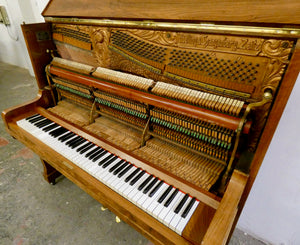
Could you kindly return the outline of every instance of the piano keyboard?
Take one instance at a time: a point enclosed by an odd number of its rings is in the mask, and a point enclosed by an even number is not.
[[[199,202],[196,198],[184,193],[174,186],[170,185],[142,169],[135,166],[135,165],[124,160],[95,144],[72,132],[50,120],[40,115],[36,114],[27,118],[17,121],[17,125],[44,143],[106,185],[143,210],[180,235],[189,221],[197,207]]]

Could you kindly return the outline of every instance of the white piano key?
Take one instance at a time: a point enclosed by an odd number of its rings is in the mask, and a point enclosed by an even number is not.
[[[176,188],[173,187],[171,190],[161,203],[158,203],[157,207],[153,210],[152,215],[156,217],[157,219],[160,213],[163,209],[164,208],[164,204],[172,194],[173,192]]]
[[[158,216],[158,219],[163,223],[166,225],[165,220],[165,219],[167,215],[173,207],[177,202],[178,198],[180,198],[181,195],[179,195],[183,193],[179,192],[178,192],[172,201],[169,205],[168,207],[163,206],[163,207],[161,211]]]
[[[169,186],[168,184],[164,183],[163,184],[158,191],[154,194],[152,198],[147,200],[143,203],[143,208],[148,211],[146,212],[152,213],[154,210],[158,205],[158,200],[160,197],[165,191]]]
[[[125,180],[129,175],[135,171],[136,167],[134,166],[133,166],[126,172],[128,173],[126,173],[120,178],[115,179],[111,184],[112,188],[113,188],[119,192],[119,191],[123,184],[124,186],[126,182],[125,181]]]
[[[148,173],[144,173],[144,175],[131,187],[133,187],[130,192],[129,192],[127,196],[128,196],[129,199],[134,200],[134,196],[139,192],[138,187],[147,177],[148,179],[149,174]]]
[[[168,226],[172,219],[175,215],[175,209],[183,197],[184,195],[183,193],[179,191],[177,195],[174,199],[172,203],[169,206],[167,214],[165,215],[163,219],[163,223],[167,226]]]
[[[186,225],[190,219],[192,215],[196,209],[199,203],[199,202],[200,201],[196,200],[189,212],[187,216],[184,219],[182,216],[177,226],[176,227],[175,232],[177,232],[180,236],[182,233],[182,232],[184,229]]]
[[[168,226],[170,229],[175,230],[182,217],[181,216],[184,211],[188,205],[192,198],[190,197],[189,196],[185,203],[182,207],[180,211],[176,214],[174,211],[174,215],[175,214]]]

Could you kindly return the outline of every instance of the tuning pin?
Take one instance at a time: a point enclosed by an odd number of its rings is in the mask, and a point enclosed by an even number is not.
[[[115,219],[116,223],[120,223],[121,221],[121,220],[117,215]]]
[[[108,209],[106,207],[102,206],[101,207],[101,211],[106,211]]]

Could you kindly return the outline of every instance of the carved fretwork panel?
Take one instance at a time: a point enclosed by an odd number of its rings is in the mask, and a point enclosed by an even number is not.
[[[289,58],[289,54],[293,46],[293,41],[277,40],[262,38],[240,37],[225,35],[200,34],[142,30],[129,30],[113,29],[111,32],[111,40],[109,47],[113,52],[118,53],[127,59],[155,73],[176,81],[180,84],[197,89],[208,90],[221,94],[225,94],[235,97],[240,97],[248,101],[261,100],[263,92],[267,87],[275,92]]]
[[[270,89],[275,93],[287,65],[294,42],[289,40],[285,40],[238,36],[224,35],[143,30],[111,28],[91,26],[81,26],[57,24],[53,26],[53,36],[62,57],[77,61],[80,56],[84,57],[84,63],[129,72],[150,78],[196,89],[203,90],[238,98],[249,102],[261,100],[265,89]]]

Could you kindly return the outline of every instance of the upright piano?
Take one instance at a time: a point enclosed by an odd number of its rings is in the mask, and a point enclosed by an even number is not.
[[[40,156],[44,169],[44,179],[53,184],[58,176],[63,175],[80,187],[123,220],[156,244],[227,244],[246,200],[297,77],[300,65],[300,6],[297,0],[249,1],[176,1],[160,0],[141,1],[125,0],[121,1],[105,0],[101,1],[51,0],[43,12],[45,23],[23,24],[22,29],[34,70],[39,90],[36,99],[6,110],[1,113],[8,132]]]

